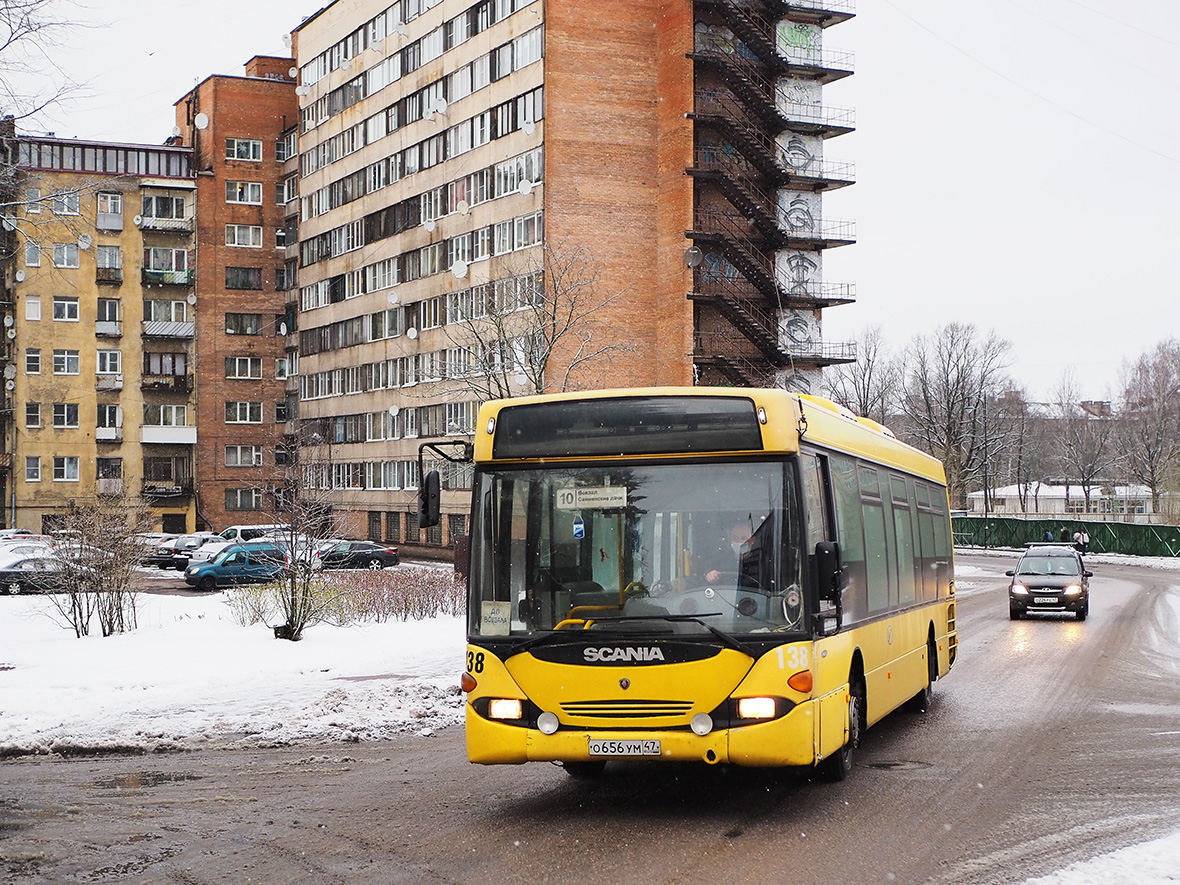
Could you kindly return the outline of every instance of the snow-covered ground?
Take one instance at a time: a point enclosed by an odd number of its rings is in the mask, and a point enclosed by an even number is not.
[[[436,729],[463,721],[463,700],[457,686],[465,647],[464,626],[460,618],[337,627],[319,625],[308,629],[299,643],[276,640],[265,626],[240,627],[221,595],[183,596],[140,594],[137,630],[120,636],[77,639],[59,624],[47,598],[36,596],[0,597],[0,756],[99,749],[144,748],[256,747],[301,742],[374,740],[400,733],[432,734]],[[1119,878],[1142,885],[1180,882],[1180,833],[1167,838],[1138,845],[1029,881],[1038,885],[1089,885]],[[961,591],[995,585],[1004,569],[960,561],[956,577]],[[1180,570],[1180,561],[1110,557],[1109,561]],[[1086,562],[1097,564],[1109,558],[1093,555]]]

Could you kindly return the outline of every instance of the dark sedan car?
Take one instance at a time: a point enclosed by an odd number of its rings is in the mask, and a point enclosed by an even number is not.
[[[316,553],[316,567],[328,569],[357,568],[365,568],[376,570],[399,564],[398,548],[367,541],[340,541]]]
[[[1021,619],[1031,612],[1072,612],[1079,621],[1085,620],[1088,613],[1088,599],[1089,579],[1093,573],[1085,569],[1081,556],[1071,546],[1031,546],[1022,556],[1016,568],[1005,573],[1013,578],[1009,587],[1010,618],[1014,620]]]
[[[55,592],[61,589],[66,579],[67,564],[52,556],[34,555],[9,559],[0,564],[0,591],[8,595]]]

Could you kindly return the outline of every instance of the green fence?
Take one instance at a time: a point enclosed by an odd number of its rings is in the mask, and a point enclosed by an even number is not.
[[[1070,536],[1083,525],[1090,536],[1089,553],[1104,552],[1143,556],[1180,557],[1180,527],[1165,525],[1144,525],[1127,523],[1053,520],[1041,518],[991,517],[953,517],[954,543],[959,546],[994,547],[1022,547],[1027,543],[1045,541],[1046,531],[1051,532],[1054,540],[1060,540],[1063,526],[1067,529]]]

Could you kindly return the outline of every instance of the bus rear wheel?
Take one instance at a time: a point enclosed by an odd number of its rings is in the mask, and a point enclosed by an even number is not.
[[[848,733],[846,742],[837,752],[827,758],[821,765],[821,772],[826,779],[833,782],[844,781],[852,771],[855,751],[859,746],[863,730],[863,719],[865,707],[865,690],[858,678],[854,677],[849,686]]]
[[[911,698],[906,704],[906,711],[917,714],[923,714],[928,711],[933,701],[933,685],[938,677],[938,663],[936,647],[932,639],[928,641],[927,655],[928,665],[927,683],[925,687]]]

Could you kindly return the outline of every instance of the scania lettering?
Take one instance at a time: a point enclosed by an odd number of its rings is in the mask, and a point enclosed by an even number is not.
[[[473,444],[426,440],[419,448],[451,460],[473,460],[467,629],[466,738],[469,760],[484,764],[560,761],[571,774],[592,775],[615,758],[817,768],[833,779],[845,778],[865,730],[900,707],[923,713],[957,655],[951,533],[942,464],[901,442],[880,426],[818,398],[776,390],[724,388],[655,388],[530,397],[483,404]],[[423,469],[420,526],[439,521],[439,473]]]

